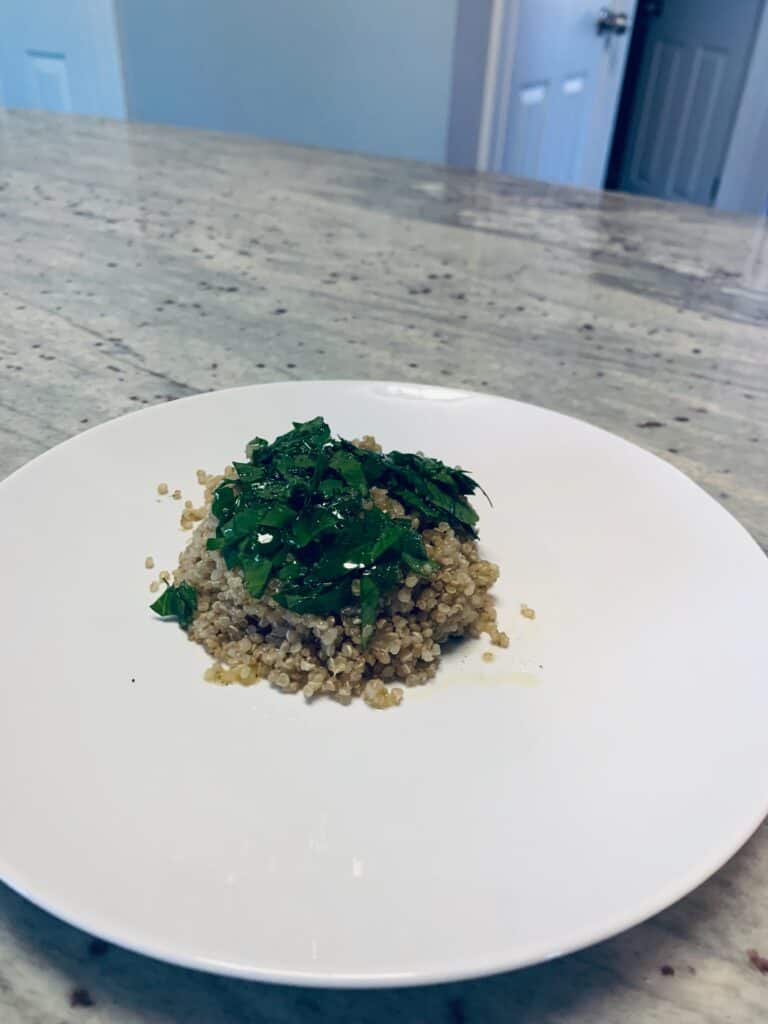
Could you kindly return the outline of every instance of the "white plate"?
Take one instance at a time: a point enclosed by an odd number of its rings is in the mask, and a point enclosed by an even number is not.
[[[56,915],[125,946],[177,963],[251,978],[326,985],[407,984],[472,976],[533,963],[600,940],[653,914],[704,880],[744,842],[768,810],[765,748],[768,563],[746,532],[719,506],[671,466],[609,434],[551,412],[498,398],[411,385],[347,382],[282,384],[212,393],[130,415],[81,435],[40,457],[0,485],[0,531],[5,551],[0,589],[0,878]],[[201,681],[208,659],[177,628],[150,615],[146,554],[170,569],[187,535],[178,528],[179,503],[155,494],[159,480],[196,497],[195,469],[220,470],[254,433],[270,436],[319,413],[344,437],[373,431],[388,448],[423,450],[470,469],[493,497],[494,509],[480,506],[483,548],[502,566],[498,613],[513,642],[488,665],[481,658],[486,642],[470,643],[447,658],[433,684],[407,693],[402,707],[384,712],[283,695],[268,686],[219,688]],[[537,610],[533,623],[519,615],[521,601]]]

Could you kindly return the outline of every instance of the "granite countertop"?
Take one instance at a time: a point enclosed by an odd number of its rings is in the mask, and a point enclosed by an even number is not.
[[[88,427],[142,406],[229,385],[304,378],[390,378],[485,389],[585,418],[649,449],[678,466],[724,504],[768,549],[768,228],[764,221],[719,216],[699,208],[473,175],[437,168],[158,127],[0,110],[0,478],[38,453]],[[768,834],[764,826],[723,871],[676,906],[616,939],[546,965],[471,983],[387,992],[302,991],[212,977],[158,963],[93,940],[0,887],[0,1020],[2,1024],[295,1022],[316,1021],[559,1024],[754,1023],[768,1018],[768,979],[749,960],[747,950],[768,951]]]

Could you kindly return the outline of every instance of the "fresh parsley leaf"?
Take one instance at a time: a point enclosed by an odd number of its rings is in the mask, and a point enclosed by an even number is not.
[[[254,461],[258,458],[260,452],[268,446],[268,442],[264,439],[259,437],[255,437],[246,445],[245,450],[246,456],[249,460]]]
[[[350,582],[343,581],[334,585],[299,592],[285,588],[275,594],[275,600],[284,607],[299,614],[307,614],[324,615],[338,612],[354,603]]]
[[[424,576],[432,575],[439,568],[439,564],[428,558],[420,559],[415,557],[406,551],[402,551],[402,558],[407,567],[418,574]]]
[[[197,608],[197,594],[194,588],[184,580],[179,586],[168,585],[164,593],[149,607],[159,615],[166,618],[175,617],[182,628],[186,629],[191,622]]]
[[[241,561],[244,580],[246,589],[251,596],[257,599],[263,595],[272,570],[272,559],[256,556]]]
[[[226,522],[233,516],[236,506],[236,496],[232,486],[229,482],[224,482],[215,489],[213,496],[211,510],[212,513],[220,523]]]
[[[401,584],[404,576],[404,573],[399,560],[383,561],[378,564],[370,570],[370,576],[376,583],[379,589],[381,595],[385,596]]]
[[[368,494],[368,485],[361,463],[357,457],[348,451],[337,450],[330,460],[330,466],[340,474],[346,483],[363,495]]]
[[[302,511],[293,522],[292,533],[293,540],[298,548],[303,548],[324,533],[335,530],[337,526],[337,520],[328,508],[313,507]]]
[[[238,482],[246,484],[255,484],[261,482],[265,475],[263,467],[249,463],[235,462],[231,463],[237,474]]]
[[[468,474],[427,456],[394,451],[387,454],[360,448],[345,439],[333,438],[327,424],[320,416],[294,426],[271,443],[257,436],[246,447],[247,462],[233,462],[237,477],[223,481],[214,493],[211,510],[217,522],[216,535],[207,541],[207,549],[220,551],[229,569],[240,568],[249,594],[258,598],[269,592],[278,603],[300,614],[336,615],[346,608],[359,610],[364,646],[371,641],[380,604],[410,572],[427,578],[440,568],[429,559],[421,534],[413,528],[412,517],[418,517],[420,531],[446,522],[461,536],[476,536],[477,514],[467,500],[479,487]],[[370,490],[375,484],[404,506],[404,514],[399,520],[371,505]],[[169,596],[161,607],[179,609],[178,599]],[[192,619],[188,605],[182,606],[179,621]],[[360,591],[352,591],[356,580]]]

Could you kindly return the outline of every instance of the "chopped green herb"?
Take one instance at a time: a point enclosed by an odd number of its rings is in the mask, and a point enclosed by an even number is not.
[[[360,461],[351,451],[339,450],[334,453],[329,462],[330,467],[338,472],[348,485],[362,494],[368,494],[368,484]]]
[[[346,607],[352,606],[353,598],[350,581],[343,581],[334,585],[322,585],[313,587],[283,588],[275,594],[275,600],[286,608],[299,614],[308,614],[323,615],[335,613]]]
[[[164,593],[149,607],[162,617],[175,617],[181,627],[187,629],[197,609],[197,594],[194,588],[186,582],[182,582],[178,586],[168,585]]]
[[[251,596],[255,598],[260,598],[264,592],[272,570],[272,560],[257,555],[250,559],[241,559],[245,587]]]
[[[213,495],[212,504],[212,512],[215,517],[221,521],[225,521],[231,517],[234,512],[235,504],[235,494],[232,486],[227,486],[222,483],[216,490]]]
[[[326,422],[318,416],[277,437],[271,444],[257,436],[246,447],[246,462],[233,462],[236,478],[224,480],[214,491],[211,511],[217,522],[216,535],[207,541],[208,550],[220,550],[228,568],[241,568],[246,589],[256,599],[268,591],[280,605],[299,614],[332,615],[348,608],[359,610],[363,648],[373,637],[381,601],[411,573],[427,578],[438,568],[429,558],[420,532],[445,521],[459,536],[476,537],[477,514],[467,500],[479,487],[470,476],[435,459],[399,452],[384,454],[360,448],[346,440],[333,438]],[[189,623],[196,608],[196,592],[185,583],[170,589],[152,606],[159,614],[175,615],[183,626]],[[398,519],[384,513],[374,505],[369,492],[374,485],[404,506],[405,515]]]
[[[251,459],[254,453],[268,446],[268,442],[264,439],[259,437],[255,437],[247,444],[245,449],[247,458]]]

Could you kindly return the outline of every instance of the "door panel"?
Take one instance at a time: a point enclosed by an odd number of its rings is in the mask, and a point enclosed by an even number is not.
[[[505,140],[495,164],[495,168],[517,176],[601,188],[624,67],[628,35],[597,34],[598,4],[575,0],[521,0],[510,88],[498,134]],[[617,0],[610,8],[631,15],[634,7],[632,0]]]
[[[698,182],[703,178],[706,152],[706,141],[710,139],[714,112],[727,70],[727,58],[725,54],[705,47],[698,47],[694,55],[692,76],[689,91],[689,102],[681,136],[681,154],[688,154],[688,159],[677,159],[671,190],[681,198],[695,194]]]
[[[504,169],[519,176],[535,178],[540,176],[541,171],[543,135],[547,118],[550,83],[532,83],[520,88],[512,114],[504,160]]]
[[[72,112],[72,107],[66,54],[31,50],[27,50],[25,54],[28,84],[28,93],[32,101],[31,105],[37,108],[59,112]]]
[[[673,128],[677,119],[680,91],[681,43],[657,42],[653,49],[643,105],[641,111],[637,145],[633,163],[633,173],[637,181],[645,183],[650,187],[654,179],[662,173],[665,147],[674,142]]]
[[[122,76],[112,0],[0,0],[0,76],[3,86],[0,102],[13,107],[25,107],[117,117],[125,117]]]
[[[714,201],[728,141],[750,55],[752,40],[762,0],[732,0],[727,5],[720,0],[665,0],[660,14],[651,19],[640,69],[620,177],[620,187],[628,191],[707,204]]]

